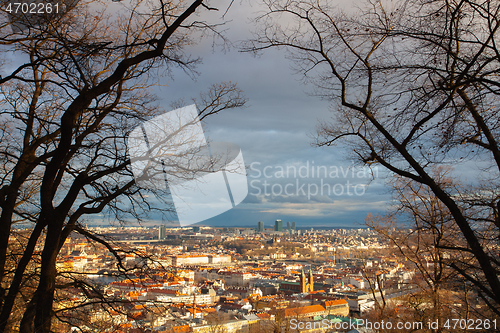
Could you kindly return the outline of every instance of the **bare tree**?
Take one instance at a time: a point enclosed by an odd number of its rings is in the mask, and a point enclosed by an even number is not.
[[[375,310],[379,318],[384,318],[386,313],[386,308],[389,308],[385,297],[380,275],[375,272],[370,272],[364,263],[363,264],[362,274],[364,278],[368,283],[369,288],[372,294],[375,305]]]
[[[500,314],[499,241],[500,223],[498,185],[500,166],[498,107],[499,83],[498,79],[499,63],[498,35],[500,3],[492,1],[435,1],[431,0],[405,1],[369,1],[364,8],[351,15],[332,8],[325,0],[279,0],[264,1],[268,9],[257,19],[259,29],[255,38],[246,45],[246,51],[259,51],[274,47],[286,48],[300,73],[314,86],[318,95],[332,102],[334,111],[333,121],[321,124],[318,130],[317,146],[331,146],[341,142],[346,142],[360,163],[369,164],[378,163],[394,173],[428,188],[446,208],[458,229],[464,245],[450,245],[447,249],[467,258],[463,261],[449,264],[474,285],[475,289],[496,314]],[[461,164],[474,168],[473,181],[460,189],[449,189],[431,173],[438,165]],[[481,167],[474,167],[473,160],[482,160]]]
[[[218,312],[212,313],[210,314],[205,317],[206,320],[208,325],[209,325],[208,332],[213,333],[223,333],[227,332],[225,325],[229,320],[229,316],[227,313],[216,311]]]
[[[406,287],[411,287],[411,294],[405,298],[405,305],[411,314],[410,318],[422,322],[445,320],[453,315],[453,311],[459,312],[455,304],[460,304],[460,311],[468,307],[463,297],[461,302],[454,294],[456,290],[460,290],[462,282],[450,265],[456,261],[460,261],[464,258],[456,257],[457,253],[447,249],[451,246],[464,246],[464,241],[446,206],[439,200],[429,188],[397,175],[392,183],[395,196],[395,211],[385,216],[375,216],[369,215],[366,220],[367,224],[383,237],[394,250],[396,256],[406,262],[409,268],[415,270],[416,274]],[[441,183],[444,188],[449,189],[455,186],[447,175],[450,171],[441,168],[433,172],[433,177]],[[438,332],[443,330],[439,327]]]
[[[54,316],[54,297],[57,287],[92,288],[79,282],[67,284],[57,280],[56,262],[59,251],[70,234],[76,232],[104,246],[116,256],[118,268],[127,270],[120,259],[125,252],[102,237],[86,230],[81,222],[86,216],[102,212],[115,216],[120,222],[130,218],[139,221],[151,211],[166,211],[170,207],[163,204],[165,191],[139,189],[134,180],[127,151],[127,136],[134,127],[162,112],[152,91],[156,78],[177,65],[191,75],[198,59],[189,57],[187,48],[199,37],[209,34],[218,35],[217,27],[221,22],[209,23],[201,20],[199,14],[205,11],[214,11],[207,0],[183,1],[160,1],[139,0],[119,7],[119,13],[110,13],[95,1],[81,1],[72,5],[68,14],[46,15],[34,21],[19,17],[1,26],[0,44],[5,55],[15,54],[12,65],[4,65],[0,85],[1,90],[0,147],[1,177],[0,192],[0,332],[10,331],[14,326],[22,332],[50,332]],[[199,106],[200,118],[243,105],[245,99],[235,84],[226,83],[212,86],[209,93],[203,94]],[[22,235],[21,252],[17,243],[15,227],[19,222],[30,228]],[[22,20],[23,30],[11,26]],[[155,197],[156,201],[148,200],[148,195]]]

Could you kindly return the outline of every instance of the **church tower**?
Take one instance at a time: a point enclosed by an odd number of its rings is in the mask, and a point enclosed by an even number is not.
[[[306,293],[307,291],[307,284],[305,274],[303,269],[302,269],[300,278],[301,292],[302,293]]]
[[[303,269],[302,268],[300,279],[301,292],[304,293],[306,293],[314,291],[314,283],[312,271],[310,268],[308,279],[307,277],[306,279],[306,275]]]

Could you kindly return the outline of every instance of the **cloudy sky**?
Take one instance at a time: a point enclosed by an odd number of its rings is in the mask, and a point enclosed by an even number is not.
[[[341,146],[320,148],[313,145],[316,128],[321,121],[328,121],[335,112],[335,107],[312,95],[313,87],[303,82],[301,75],[295,73],[285,50],[270,49],[257,56],[241,51],[241,43],[251,38],[256,28],[252,21],[265,9],[259,6],[262,0],[235,0],[224,19],[220,18],[230,0],[212,0],[211,5],[221,8],[219,12],[202,10],[199,19],[217,23],[228,21],[220,29],[231,43],[225,47],[214,46],[210,37],[185,49],[185,53],[203,59],[196,69],[199,74],[193,78],[180,69],[172,69],[171,75],[163,76],[156,90],[163,110],[173,110],[172,103],[184,100],[183,105],[191,104],[190,100],[209,88],[213,84],[229,81],[236,83],[248,99],[247,107],[237,110],[231,110],[206,118],[203,125],[206,138],[211,142],[229,142],[240,146],[247,172],[248,196],[235,207],[219,215],[198,223],[203,225],[256,227],[258,221],[262,221],[270,228],[276,219],[297,222],[298,227],[362,227],[367,213],[382,213],[391,207],[392,198],[387,183],[391,176],[383,168],[368,170],[352,163],[352,152]],[[457,179],[463,183],[472,182],[483,174],[490,164],[490,157],[478,155],[463,160],[459,165],[449,162]],[[328,4],[338,6],[339,11],[352,12],[363,5],[363,0],[329,0]],[[173,225],[177,220],[176,215],[169,218],[151,215],[148,225],[162,224]],[[112,222],[112,218],[104,214],[88,219],[93,222],[106,224]],[[108,11],[118,10],[130,2],[124,1],[108,3]],[[19,60],[13,52],[11,58],[13,69]],[[214,207],[219,197],[213,193],[208,193],[214,197]]]
[[[376,170],[374,176],[362,168],[353,165],[348,152],[340,147],[319,148],[311,146],[318,121],[328,119],[332,111],[328,103],[310,95],[312,87],[301,82],[301,76],[293,72],[290,61],[286,59],[286,52],[281,50],[269,50],[257,57],[251,54],[239,52],[238,43],[250,37],[255,27],[250,21],[260,9],[255,3],[251,6],[245,1],[236,1],[227,14],[226,35],[235,45],[224,53],[220,48],[213,48],[209,39],[188,50],[194,56],[202,56],[203,62],[197,68],[200,74],[194,81],[181,71],[174,71],[173,79],[166,79],[162,82],[168,86],[161,88],[159,94],[163,99],[162,105],[167,109],[171,102],[181,98],[187,101],[211,84],[226,81],[236,82],[249,100],[246,108],[222,113],[209,118],[204,123],[205,132],[210,141],[223,141],[235,143],[241,148],[248,171],[249,194],[244,201],[229,211],[200,223],[208,225],[240,226],[254,226],[262,219],[267,227],[273,225],[275,220],[296,221],[298,226],[350,226],[363,225],[367,212],[383,212],[391,197],[384,185],[386,174],[382,169]]]

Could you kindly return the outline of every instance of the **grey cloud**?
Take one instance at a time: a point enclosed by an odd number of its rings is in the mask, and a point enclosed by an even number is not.
[[[208,40],[186,51],[195,57],[200,56],[204,60],[197,68],[200,74],[194,81],[188,77],[179,69],[172,69],[174,79],[166,78],[160,83],[168,85],[158,88],[158,94],[162,99],[162,106],[168,110],[169,104],[181,98],[188,102],[211,84],[223,81],[235,81],[249,99],[248,107],[241,110],[230,110],[206,119],[204,128],[208,138],[212,141],[224,141],[238,144],[241,148],[246,166],[256,161],[266,165],[279,165],[300,164],[306,161],[315,161],[316,165],[350,165],[349,156],[344,149],[336,147],[316,148],[311,146],[312,140],[309,134],[314,133],[319,118],[325,120],[330,118],[330,111],[327,102],[308,95],[312,87],[301,84],[299,76],[293,74],[284,52],[277,50],[266,51],[259,57],[255,57],[248,53],[240,53],[235,47],[227,52],[212,48],[211,41]],[[305,196],[291,196],[257,197],[249,194],[244,202],[231,211],[211,219],[206,223],[218,223],[222,221],[244,220],[249,221],[267,218],[279,218],[277,214],[261,213],[263,207],[270,202],[274,205],[292,203],[331,203],[343,197],[333,198],[323,195],[311,195],[310,200]],[[227,26],[227,33],[232,42],[250,37],[253,26],[247,22],[254,11],[260,9],[252,2],[243,1],[233,4],[225,19],[232,20]],[[359,202],[381,200],[380,193],[390,198],[385,192],[385,186],[378,183],[370,186],[368,192],[362,197],[358,198]],[[273,184],[284,184],[295,179],[273,179]],[[344,180],[330,179],[328,181],[333,185]],[[362,221],[365,213],[360,211],[356,216]],[[318,179],[312,179],[308,183],[316,183]],[[320,223],[331,221],[325,219]],[[355,213],[349,212],[350,217]]]

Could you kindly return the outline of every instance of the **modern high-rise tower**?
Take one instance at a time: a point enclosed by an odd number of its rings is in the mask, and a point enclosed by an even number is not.
[[[263,232],[264,230],[264,223],[263,221],[259,221],[258,224],[257,228],[257,232]]]
[[[279,220],[279,219],[275,221],[275,225],[274,230],[277,231],[283,231],[283,224],[282,220]]]
[[[166,227],[163,225],[162,224],[159,228],[159,232],[158,239],[160,240],[165,239],[166,235]]]

